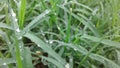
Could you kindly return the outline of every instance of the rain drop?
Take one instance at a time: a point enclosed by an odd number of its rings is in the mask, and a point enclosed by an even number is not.
[[[12,13],[11,11],[13,17],[16,17],[16,15],[12,9]]]
[[[51,44],[54,42],[51,40],[48,42]]]
[[[17,20],[19,19],[15,19],[15,22],[19,21]]]
[[[11,44],[11,42],[8,42],[8,44]]]
[[[92,14],[95,15],[96,15],[96,14],[99,9],[97,8],[96,7]]]
[[[37,46],[42,47],[40,45]]]
[[[3,63],[3,65],[8,65],[5,63]]]
[[[21,40],[22,38],[22,36],[21,36],[17,39]]]
[[[75,51],[78,51],[76,50],[78,49],[74,48]]]
[[[16,32],[20,32],[20,29],[18,28],[17,27]]]
[[[65,68],[70,68],[70,64],[69,66],[68,62],[65,66]]]

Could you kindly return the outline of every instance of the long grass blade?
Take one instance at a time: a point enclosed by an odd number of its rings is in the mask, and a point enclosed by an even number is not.
[[[51,11],[49,10],[45,10],[44,12],[39,15],[27,25],[24,29],[24,31],[28,31],[34,27],[35,27],[35,23],[36,25],[38,21],[41,20],[43,19],[44,21],[45,19],[42,18],[46,18],[45,15],[46,15]]]
[[[26,0],[21,0],[20,8],[19,13],[19,26],[22,30],[23,28],[25,17],[26,5]]]
[[[30,39],[30,40],[38,45],[38,47],[42,48],[43,50],[53,57],[60,63],[64,65],[66,63],[64,59],[59,56],[55,51],[53,51],[51,47],[45,43],[40,39],[32,33],[28,32],[30,33],[26,33],[24,36]]]
[[[42,59],[48,60],[47,61],[52,63],[58,67],[59,68],[64,68],[64,66],[58,63],[59,62],[51,58],[42,56]]]
[[[106,39],[104,39],[100,40],[102,39],[101,38],[88,35],[86,35],[86,34],[81,37],[84,38],[85,38],[90,40],[94,42],[99,42],[101,40],[101,41],[100,43],[114,47],[119,48],[120,48],[120,43],[118,42],[113,41]]]
[[[67,9],[63,6],[60,6],[59,4],[60,9],[61,8],[70,14],[74,17],[81,22],[91,30],[96,36],[100,37],[100,36],[97,30],[94,26],[94,24],[93,26],[91,22],[88,22],[76,15],[77,14],[72,13]]]
[[[11,63],[16,63],[15,59],[11,58],[1,59],[0,57],[0,66],[5,65],[7,65]]]

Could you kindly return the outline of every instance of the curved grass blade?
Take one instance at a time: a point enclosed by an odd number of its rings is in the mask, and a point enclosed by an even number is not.
[[[104,64],[106,68],[120,68],[120,66],[118,65],[114,62],[113,61],[106,58],[100,55],[96,54],[91,54],[90,57],[91,58],[100,62]]]
[[[105,45],[108,45],[113,47],[120,48],[120,43],[119,42],[112,41],[107,39],[103,39],[101,40],[101,38],[95,37],[94,36],[87,35],[86,34],[82,36],[82,38],[85,38],[90,40],[94,42],[99,42],[100,41],[100,43],[105,44]],[[101,40],[101,41],[100,40]]]
[[[93,25],[91,22],[88,22],[76,15],[77,14],[72,13],[67,9],[63,6],[60,6],[59,4],[60,9],[61,7],[62,9],[70,14],[74,17],[81,22],[83,23],[81,24],[83,24],[89,28],[95,35],[96,36],[100,37],[100,36],[97,30]]]
[[[24,60],[23,61],[24,65],[23,63],[24,68],[34,68],[32,62],[32,58],[30,50],[28,47],[25,47],[24,50]]]
[[[0,23],[0,28],[6,28],[11,30],[15,30],[13,28],[8,25],[4,23]]]
[[[50,46],[45,43],[40,39],[32,33],[28,32],[30,33],[26,33],[24,36],[30,39],[30,40],[38,45],[38,47],[40,47],[46,52],[53,57],[60,63],[64,65],[66,63],[64,59],[63,59],[54,51],[53,50]]]
[[[50,10],[46,10],[44,12],[36,17],[34,20],[33,20],[24,28],[24,31],[28,31],[34,27],[35,27],[35,24],[37,24],[37,23],[39,20],[42,20],[42,21],[45,20],[44,18],[47,18],[48,19],[47,17],[44,16],[50,12]],[[43,19],[43,20],[42,20]]]
[[[42,59],[48,60],[47,61],[52,63],[58,67],[59,68],[64,68],[64,66],[59,63],[57,63],[59,62],[51,58],[42,56]]]
[[[4,59],[0,59],[0,66],[5,65],[12,63],[16,63],[15,59],[11,58],[8,58]]]
[[[97,54],[93,54],[93,53],[89,54],[89,52],[84,48],[82,46],[76,46],[72,44],[68,44],[63,42],[60,42],[60,41],[54,41],[62,45],[67,46],[67,47],[73,48],[75,51],[77,51],[83,54],[83,55],[88,55],[92,59],[99,61],[99,62],[103,63],[104,65],[106,65],[106,66],[109,65],[109,68],[120,68],[120,66],[116,64],[116,63],[100,55]],[[100,41],[99,41],[100,42]],[[89,55],[88,55],[89,54]]]

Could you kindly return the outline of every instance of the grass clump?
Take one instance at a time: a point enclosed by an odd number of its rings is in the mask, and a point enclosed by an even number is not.
[[[111,0],[107,1],[103,0],[83,0],[79,1],[75,0],[3,0],[5,1],[0,0],[0,68],[120,68],[120,55],[119,57],[120,52],[119,27],[119,20],[120,16],[119,14],[120,10],[119,0]]]

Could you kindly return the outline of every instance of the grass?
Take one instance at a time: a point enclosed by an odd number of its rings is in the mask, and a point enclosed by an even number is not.
[[[74,0],[0,0],[0,68],[120,68],[120,55],[119,57],[120,51],[120,29],[119,31],[120,26],[119,22],[120,14],[119,16],[120,9],[119,0],[78,0],[80,1]]]

